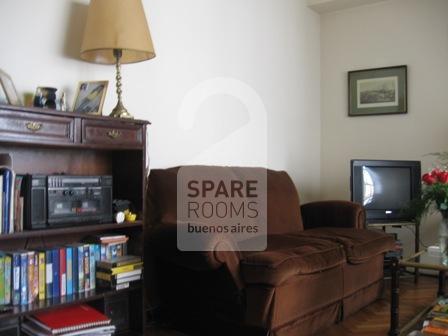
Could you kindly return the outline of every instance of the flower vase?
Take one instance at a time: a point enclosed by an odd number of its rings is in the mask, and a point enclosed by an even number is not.
[[[441,256],[441,261],[443,265],[448,266],[448,213],[443,213],[442,216],[442,220],[439,225],[439,240]]]

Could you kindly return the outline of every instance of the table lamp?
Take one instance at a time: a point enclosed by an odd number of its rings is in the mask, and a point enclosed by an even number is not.
[[[95,63],[106,64],[115,64],[116,68],[116,89],[118,101],[110,116],[114,117],[129,118],[134,118],[122,104],[121,64],[126,63],[133,63],[147,60],[155,57],[155,54],[146,18],[141,0],[91,0],[88,11],[87,19],[81,51],[81,58],[86,61]]]

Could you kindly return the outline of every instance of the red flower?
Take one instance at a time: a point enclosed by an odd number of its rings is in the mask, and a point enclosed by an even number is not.
[[[448,172],[446,171],[441,171],[437,174],[437,178],[440,183],[446,184],[448,181]]]
[[[422,180],[425,184],[430,185],[431,185],[437,182],[437,176],[433,175],[431,171],[431,174],[426,173],[422,176]]]
[[[436,169],[433,169],[430,173],[431,176],[435,178],[437,178],[440,173],[443,172],[438,168],[434,168]]]

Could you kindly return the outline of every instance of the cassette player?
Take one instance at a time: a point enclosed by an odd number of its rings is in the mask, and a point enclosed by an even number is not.
[[[25,221],[27,229],[39,229],[47,227],[53,227],[91,223],[97,223],[112,222],[112,176],[85,176],[51,175],[47,176],[37,175],[28,175],[28,200],[26,208],[28,209],[29,214],[25,216]]]

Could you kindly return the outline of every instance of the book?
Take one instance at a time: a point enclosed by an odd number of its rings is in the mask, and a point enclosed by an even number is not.
[[[129,283],[141,280],[141,275],[135,275],[137,276],[133,276],[119,279],[105,280],[98,278],[97,277],[97,281],[98,287],[107,288],[117,288],[115,287],[121,284],[128,283]]]
[[[107,281],[117,280],[138,275],[141,276],[142,272],[142,269],[138,269],[128,272],[121,273],[114,275],[104,272],[97,272],[97,276],[96,277],[97,279],[101,279]]]
[[[5,254],[2,252],[0,252],[0,305],[4,305],[5,303]]]
[[[60,248],[59,251],[59,282],[60,296],[65,296],[66,294],[67,277],[66,270],[67,272],[66,265],[66,260],[67,262],[66,255],[66,249],[64,248]]]
[[[84,292],[85,290],[84,271],[84,245],[80,244],[78,247],[78,273],[78,292]]]
[[[5,305],[11,304],[12,300],[11,294],[12,274],[12,259],[10,255],[6,254],[5,257],[4,276],[5,274],[5,299],[4,301]]]
[[[45,297],[48,299],[53,297],[53,265],[52,256],[53,254],[51,249],[45,249]]]
[[[10,255],[12,262],[12,277],[11,282],[12,280],[11,288],[12,304],[15,305],[19,305],[20,303],[20,262],[21,258],[20,253],[14,252],[8,254]]]
[[[126,256],[119,257],[115,259],[106,260],[102,260],[98,262],[97,263],[97,267],[105,269],[110,269],[126,265],[138,263],[142,261],[141,257],[137,256],[129,255],[124,255]]]
[[[56,297],[60,296],[60,274],[59,276],[60,268],[60,263],[59,248],[55,248],[53,249],[52,250],[52,269],[53,273],[52,275],[53,279],[52,284],[53,284],[52,289],[53,287],[52,293],[52,297]]]
[[[68,295],[72,295],[73,293],[73,248],[68,246],[66,248],[66,294]]]
[[[121,243],[125,242],[129,239],[126,235],[118,234],[108,234],[110,235],[104,234],[106,235],[97,235],[91,236],[86,239],[86,242],[98,243],[100,244],[117,243]]]
[[[3,218],[4,199],[3,176],[0,175],[0,234],[4,233],[3,232],[3,222],[4,216]]]
[[[20,260],[20,302],[23,306],[23,304],[28,304],[28,252],[24,251],[20,252],[21,259]]]
[[[46,311],[38,313],[28,317],[29,320],[35,323],[42,328],[50,332],[54,335],[58,335],[63,333],[67,333],[89,328],[109,325],[111,321],[108,317],[87,305],[82,304],[80,305],[74,305],[51,311]]]
[[[19,232],[23,230],[23,225],[21,225],[23,222],[23,188],[22,190],[23,175],[16,175],[14,182],[14,207],[15,207],[13,223],[14,228],[14,232]],[[22,202],[21,200],[22,197]]]
[[[71,283],[72,289],[72,294],[77,293],[78,293],[79,283],[79,277],[78,273],[79,271],[78,264],[79,260],[78,255],[78,248],[81,244],[69,244],[71,245],[67,245],[67,252],[69,248],[70,249],[72,254],[71,263],[72,269],[71,273],[72,279],[72,285]]]
[[[90,261],[89,257],[90,253],[90,249],[88,244],[85,244],[83,248],[83,255],[84,275],[84,289],[85,291],[89,291],[90,289]]]
[[[34,301],[34,296],[33,298],[34,292],[33,293],[34,275],[34,260],[35,252],[33,251],[28,251],[28,272],[27,270],[28,277],[27,288],[28,292],[27,297],[28,295],[28,303],[30,303]]]
[[[88,289],[95,289],[96,287],[96,279],[95,260],[95,248],[94,244],[90,244],[89,247],[89,273],[90,277],[89,280],[90,288]]]
[[[143,262],[137,262],[139,263],[130,264],[118,267],[115,267],[110,269],[106,269],[99,267],[98,266],[97,271],[106,273],[114,275],[121,273],[129,272],[137,269],[141,269],[143,266]]]
[[[3,214],[2,233],[7,235],[10,231],[9,227],[11,212],[11,198],[12,180],[13,176],[12,169],[5,167],[0,167],[0,174],[3,179],[3,198],[4,196],[3,203]]]
[[[45,255],[45,251],[39,251],[38,254],[38,268],[39,272],[38,277],[39,284],[38,286],[39,290],[39,294],[38,296],[39,300],[43,300],[45,299],[46,287],[46,274],[45,270],[46,264]]]
[[[38,254],[39,253],[35,252],[34,257],[34,271],[32,287],[32,300],[34,301],[38,299],[39,289],[39,261]]]
[[[115,333],[116,327],[112,325],[104,325],[106,326],[93,327],[63,334],[63,336],[111,336]],[[35,323],[29,320],[24,323],[22,323],[21,330],[24,333],[30,336],[50,336],[53,334],[46,330]]]
[[[428,325],[422,329],[422,332],[425,334],[444,335],[448,335],[448,329],[446,328],[437,327]]]

